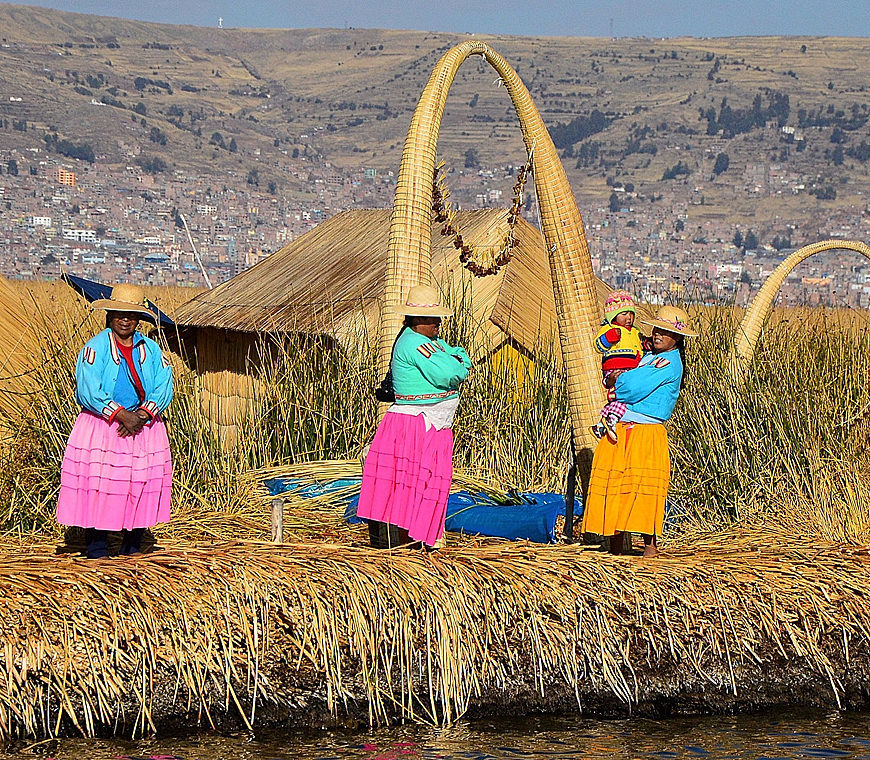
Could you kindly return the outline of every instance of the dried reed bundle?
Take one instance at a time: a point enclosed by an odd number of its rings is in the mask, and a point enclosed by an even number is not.
[[[851,250],[870,258],[870,247],[862,242],[843,240],[826,240],[802,247],[787,257],[766,280],[748,308],[737,332],[732,353],[732,370],[736,381],[740,382],[740,376],[745,370],[751,360],[764,324],[770,312],[779,289],[787,277],[796,266],[817,253],[833,250]]]
[[[19,296],[15,289],[4,279],[0,277],[0,417],[6,418],[19,413],[27,401],[27,393],[33,389],[32,369],[43,359],[44,349],[35,330],[25,302]]]
[[[142,559],[93,562],[57,558],[32,550],[28,557],[0,555],[0,639],[5,650],[0,676],[0,737],[46,737],[69,732],[147,734],[171,720],[206,725],[256,725],[261,714],[300,722],[323,707],[337,718],[351,714],[376,724],[397,718],[440,723],[453,721],[477,706],[565,709],[653,703],[704,710],[748,701],[755,705],[791,698],[836,706],[857,689],[868,660],[870,610],[862,598],[870,579],[868,548],[795,544],[785,536],[753,533],[717,535],[690,551],[673,550],[655,562],[611,557],[572,546],[546,548],[520,543],[450,549],[433,554],[398,549],[386,553],[329,544],[222,543],[205,548],[177,546]]]
[[[587,423],[603,400],[599,363],[588,343],[588,336],[594,332],[600,318],[595,292],[595,280],[581,216],[556,149],[523,81],[505,59],[482,41],[466,41],[448,50],[438,61],[414,111],[404,145],[391,218],[388,265],[380,335],[379,368],[382,375],[388,367],[393,341],[401,325],[400,307],[410,286],[431,283],[431,231],[436,145],[447,96],[460,66],[470,55],[480,55],[497,72],[514,105],[528,154],[533,156],[533,169],[543,232],[550,264],[562,352],[567,369],[566,382],[575,445],[589,452],[596,445]],[[584,454],[583,461],[592,459]]]

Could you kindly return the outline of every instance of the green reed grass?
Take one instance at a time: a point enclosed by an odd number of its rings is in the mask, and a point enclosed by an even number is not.
[[[796,309],[777,313],[769,320],[756,356],[742,382],[732,383],[728,370],[728,351],[740,320],[733,310],[722,307],[703,310],[699,315],[702,336],[688,342],[688,382],[672,421],[672,496],[677,512],[699,526],[716,527],[728,522],[782,511],[782,507],[802,511],[806,522],[834,519],[820,515],[826,506],[821,494],[863,488],[864,474],[868,472],[868,448],[870,429],[866,423],[870,398],[870,338],[865,328],[867,315],[855,312]]]

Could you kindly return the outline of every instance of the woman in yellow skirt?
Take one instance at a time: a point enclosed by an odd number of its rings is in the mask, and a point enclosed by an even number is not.
[[[661,535],[670,476],[670,464],[667,435],[663,423],[671,418],[683,381],[684,337],[696,337],[696,333],[689,331],[689,315],[679,307],[665,306],[660,309],[653,321],[643,323],[652,326],[652,350],[643,357],[637,368],[612,375],[617,400],[625,404],[626,411],[617,427],[617,441],[601,438],[595,452],[583,520],[583,531],[611,537],[611,553],[622,554],[624,533],[638,532],[644,535],[644,557],[657,555],[657,537]]]

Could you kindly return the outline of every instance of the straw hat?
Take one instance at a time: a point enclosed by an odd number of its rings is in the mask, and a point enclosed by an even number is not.
[[[438,290],[429,286],[419,285],[411,288],[405,302],[400,311],[407,316],[422,316],[447,317],[452,315],[452,311],[441,305]]]
[[[113,287],[109,299],[97,299],[92,304],[94,309],[104,309],[108,311],[123,311],[136,312],[147,316],[156,321],[157,316],[149,307],[144,291],[141,287],[130,284],[120,284]]]
[[[678,307],[667,305],[660,308],[654,319],[649,321],[641,320],[643,324],[659,328],[666,331],[676,333],[688,337],[697,337],[698,334],[690,330],[690,319],[688,313],[684,310]]]

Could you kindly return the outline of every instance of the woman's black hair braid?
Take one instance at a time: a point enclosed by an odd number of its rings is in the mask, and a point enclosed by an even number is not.
[[[685,356],[685,339],[683,335],[678,335],[677,346],[683,368],[680,388],[681,392],[685,386],[687,374],[687,366]]]

